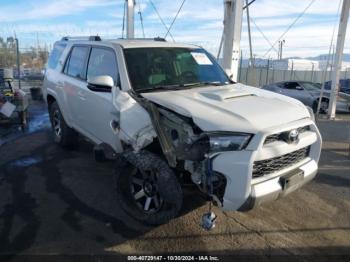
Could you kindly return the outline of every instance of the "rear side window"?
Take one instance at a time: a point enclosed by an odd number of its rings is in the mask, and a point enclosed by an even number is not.
[[[118,70],[116,58],[114,51],[110,49],[102,48],[97,48],[93,47],[90,55],[87,72],[87,79],[98,76],[107,75],[112,77],[114,81],[115,85],[118,85]]]
[[[64,50],[66,46],[66,44],[64,43],[56,43],[49,57],[47,66],[51,69],[55,69],[56,68],[60,57],[61,57],[62,53]]]
[[[84,70],[85,66],[85,63],[89,49],[89,47],[85,46],[77,46],[73,47],[65,66],[64,73],[70,76],[82,79],[85,79],[85,74]]]

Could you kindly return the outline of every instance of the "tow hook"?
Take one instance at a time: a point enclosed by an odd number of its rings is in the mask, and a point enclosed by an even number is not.
[[[212,174],[213,174],[212,166],[212,162],[213,160],[216,156],[211,157],[207,155],[207,161],[208,165],[207,170],[207,179],[208,177],[207,183],[209,187],[209,194],[210,198],[209,207],[208,213],[205,213],[202,217],[202,222],[201,224],[202,228],[208,231],[213,229],[215,226],[215,222],[217,217],[213,211],[212,213],[212,201],[213,201],[215,197],[213,194]]]

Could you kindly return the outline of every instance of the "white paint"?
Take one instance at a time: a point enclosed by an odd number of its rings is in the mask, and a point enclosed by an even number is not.
[[[131,97],[127,92],[118,91],[113,93],[113,104],[116,108],[120,115],[119,120],[119,139],[124,142],[131,145],[135,151],[137,151],[151,143],[156,136],[151,120],[147,111]]]

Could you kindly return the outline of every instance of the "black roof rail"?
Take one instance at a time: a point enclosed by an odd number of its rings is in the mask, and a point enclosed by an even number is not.
[[[101,40],[100,36],[96,35],[97,36],[66,36],[62,37],[61,41],[80,40],[91,41],[101,41]]]

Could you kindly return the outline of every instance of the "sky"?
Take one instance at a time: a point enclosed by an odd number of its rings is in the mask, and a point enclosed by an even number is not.
[[[124,0],[0,0],[0,37],[13,36],[15,31],[20,43],[20,48],[27,48],[38,45],[50,47],[57,40],[66,35],[99,35],[103,38],[120,38],[122,34]],[[256,57],[269,58],[277,58],[277,52],[273,49],[267,52],[271,47],[311,2],[313,2],[306,12],[284,36],[285,43],[283,52],[285,57],[295,56],[306,57],[328,53],[334,28],[338,26],[340,0],[257,0],[248,8],[252,19],[251,28],[252,34],[253,52]],[[186,0],[171,30],[171,34],[176,41],[201,45],[216,56],[223,29],[223,0]],[[135,37],[143,37],[139,14],[141,10],[146,37],[165,36],[167,30],[162,24],[149,0],[136,0],[135,17]],[[183,0],[151,0],[154,4],[166,25],[170,25]],[[248,40],[246,12],[244,12],[241,45],[243,56],[247,58],[249,49]],[[350,53],[350,33],[348,33],[345,44],[345,52]],[[167,40],[173,41],[168,35]],[[267,39],[262,36],[263,32]]]

